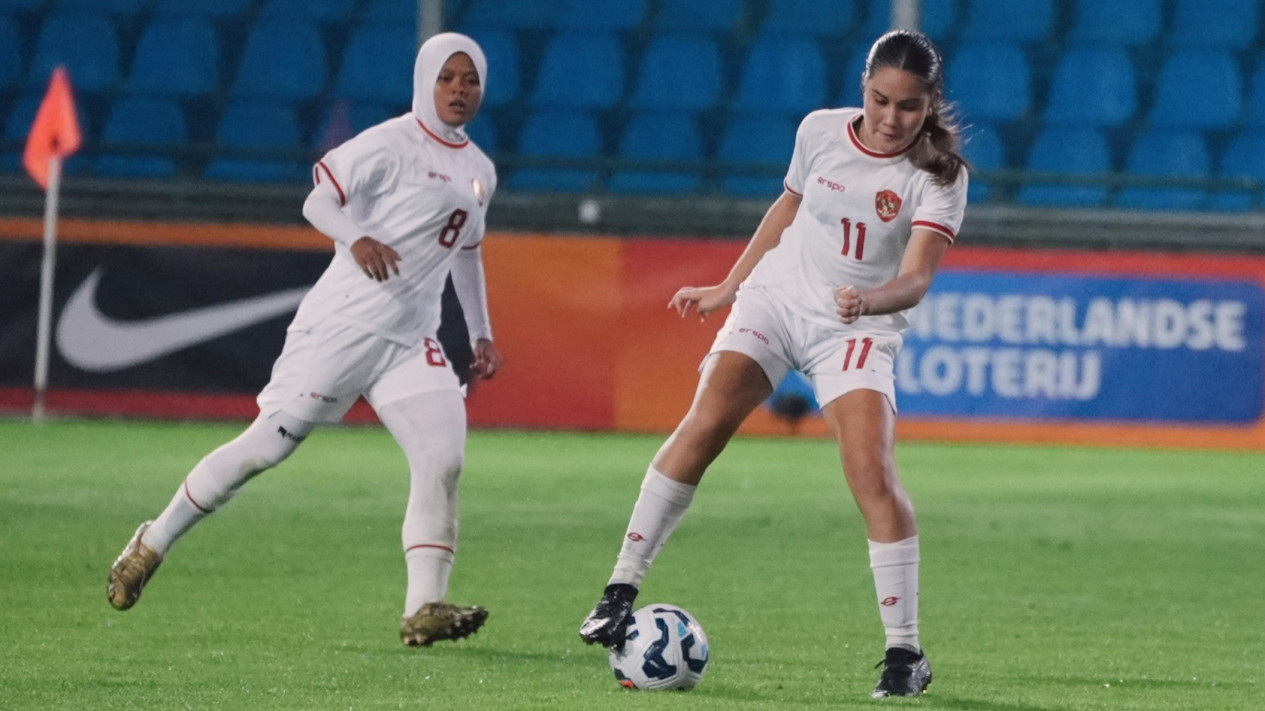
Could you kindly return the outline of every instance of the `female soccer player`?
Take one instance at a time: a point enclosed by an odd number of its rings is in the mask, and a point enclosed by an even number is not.
[[[840,448],[845,477],[865,521],[881,619],[886,631],[884,670],[872,696],[920,695],[931,681],[931,670],[919,642],[917,623],[919,545],[913,508],[898,476],[894,458],[895,388],[893,366],[907,322],[904,313],[921,300],[962,221],[967,191],[967,167],[957,150],[957,131],[945,115],[942,60],[934,45],[921,33],[894,30],[878,39],[869,52],[863,79],[863,109],[816,110],[799,127],[783,194],[775,201],[727,277],[716,286],[680,288],[668,305],[683,316],[695,311],[701,316],[734,304],[701,368],[700,382],[688,413],[654,458],[646,474],[608,587],[579,630],[585,642],[621,646],[627,617],[650,564],[684,514],[703,475],[749,413],[766,398],[792,367],[810,376],[821,410]]]
[[[473,348],[472,376],[490,379],[503,364],[489,324],[480,245],[489,201],[497,186],[494,165],[462,129],[478,112],[486,83],[486,61],[480,47],[467,36],[441,33],[423,44],[415,61],[413,111],[370,128],[325,155],[313,168],[314,187],[303,205],[305,218],[336,243],[332,262],[300,305],[269,383],[258,396],[260,415],[243,434],[209,454],[194,467],[158,519],[143,523],[109,571],[108,599],[116,609],[130,609],[176,540],[207,514],[225,504],[251,477],[283,461],[319,423],[337,423],[362,394],[404,451],[410,468],[410,489],[402,535],[408,582],[400,639],[409,646],[467,637],[482,625],[488,614],[482,607],[461,607],[444,602],[456,548],[458,482],[464,458],[466,415],[460,383],[437,339],[442,292],[450,272],[462,305]]]

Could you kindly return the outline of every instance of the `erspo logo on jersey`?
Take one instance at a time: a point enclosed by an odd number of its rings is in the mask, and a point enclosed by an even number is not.
[[[1206,278],[1098,277],[1052,273],[1025,274],[945,270],[911,316],[904,347],[897,362],[897,383],[902,411],[910,414],[1147,422],[1250,423],[1262,418],[1265,369],[1265,292],[1257,282]]]
[[[845,186],[839,183],[822,176],[818,176],[817,180],[818,184],[823,186],[833,191],[841,192],[845,192]]]

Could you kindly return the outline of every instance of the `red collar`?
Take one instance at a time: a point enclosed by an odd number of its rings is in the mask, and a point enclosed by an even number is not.
[[[429,129],[419,120],[415,118],[418,126],[429,136],[444,146],[455,149],[464,148],[469,142],[468,138],[460,143],[454,143],[447,141],[436,134]]]
[[[880,153],[867,148],[860,140],[855,131],[854,124],[858,121],[862,120],[864,116],[859,116],[855,119],[848,121],[847,126],[847,131],[848,135],[855,147],[867,156],[883,159],[891,158],[899,156],[909,151],[917,142],[917,137],[906,146],[900,150],[892,153]]]

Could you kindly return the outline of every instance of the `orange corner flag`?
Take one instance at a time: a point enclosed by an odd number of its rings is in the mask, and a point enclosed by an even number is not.
[[[48,90],[39,107],[24,150],[23,161],[26,170],[41,187],[47,190],[49,175],[49,160],[53,157],[64,158],[76,152],[81,146],[81,135],[72,92],[68,76],[64,67],[60,66],[54,70]]]

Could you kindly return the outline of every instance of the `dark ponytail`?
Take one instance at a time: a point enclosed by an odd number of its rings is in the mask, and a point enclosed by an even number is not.
[[[932,174],[936,182],[945,185],[952,184],[969,165],[960,152],[960,130],[951,114],[951,107],[944,97],[944,75],[942,58],[933,43],[923,34],[907,30],[894,30],[883,35],[872,46],[867,58],[865,69],[865,80],[871,78],[879,67],[894,67],[914,74],[927,88],[931,97],[931,106],[920,136],[910,153],[910,160],[915,166]]]

